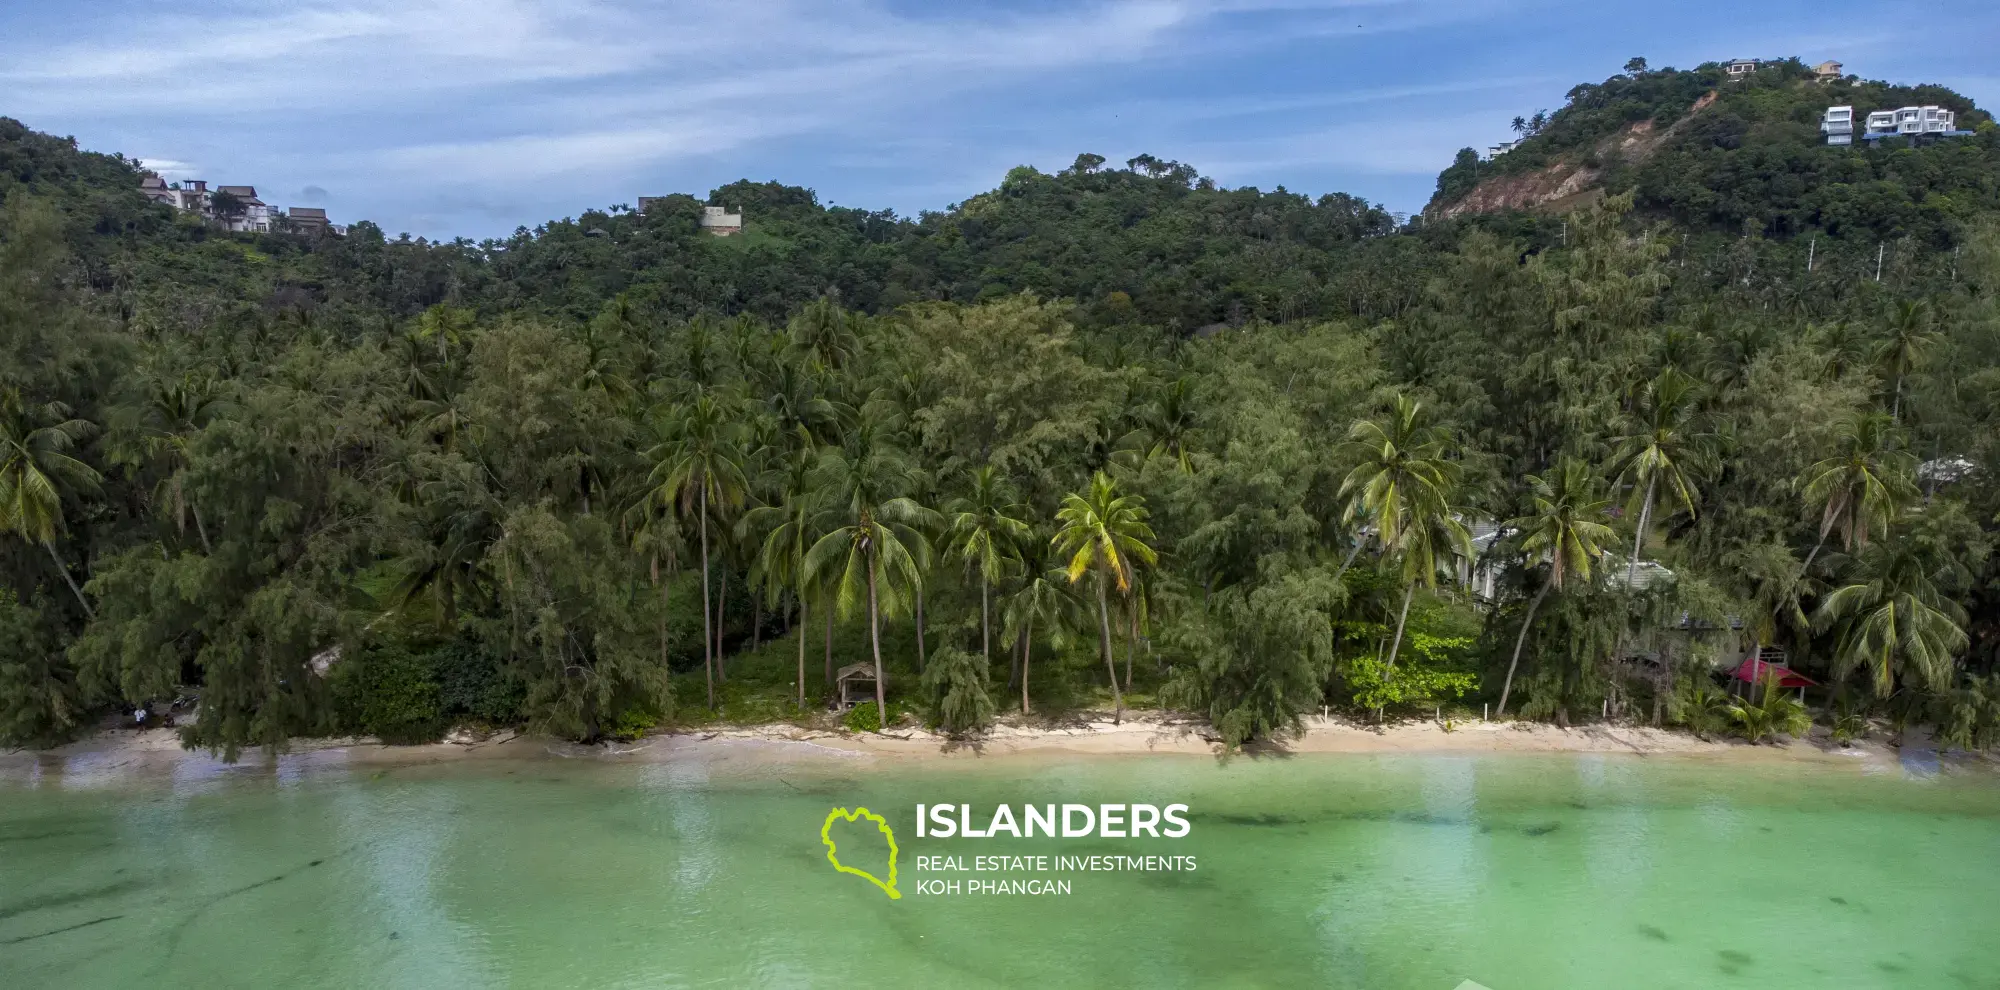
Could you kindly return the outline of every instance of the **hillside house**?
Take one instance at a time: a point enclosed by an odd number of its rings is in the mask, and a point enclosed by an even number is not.
[[[246,185],[222,185],[216,189],[217,196],[226,195],[235,202],[237,210],[226,216],[218,214],[214,218],[228,229],[235,232],[268,232],[271,228],[272,211],[258,196],[254,187]],[[211,212],[214,212],[214,197],[211,201]]]
[[[1823,114],[1819,128],[1826,138],[1827,145],[1844,146],[1852,144],[1854,132],[1854,108],[1850,106],[1836,106],[1828,108]]]
[[[1761,66],[1760,60],[1754,59],[1735,59],[1726,63],[1724,67],[1728,79],[1735,80],[1745,78],[1756,73]]]
[[[1828,60],[1820,63],[1814,67],[1815,80],[1822,84],[1827,84],[1840,79],[1844,76],[1843,65],[1839,61]]]
[[[725,207],[709,206],[703,208],[703,212],[698,219],[699,226],[715,236],[728,236],[741,233],[743,229],[743,216],[741,212],[729,214]]]

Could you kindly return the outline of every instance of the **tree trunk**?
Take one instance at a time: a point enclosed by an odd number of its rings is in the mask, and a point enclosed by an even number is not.
[[[1138,637],[1138,607],[1136,599],[1130,602],[1129,615],[1129,629],[1124,676],[1124,688],[1128,693],[1131,688],[1134,654]]]
[[[705,481],[701,487],[699,503],[703,581],[704,648],[704,666],[709,706],[712,711],[715,707],[713,639],[711,634],[710,591],[710,572],[706,505],[707,501]]]
[[[1511,686],[1525,642],[1537,610],[1553,584],[1553,580],[1545,582],[1532,601],[1522,624],[1503,685],[1503,691],[1496,713],[1498,717],[1504,717],[1511,690]]]
[[[923,671],[926,659],[924,635],[924,597],[920,580],[915,590],[915,629],[917,650],[918,654],[916,668],[919,673]]]
[[[1649,478],[1635,535],[1634,551],[1628,565],[1628,575],[1626,589],[1628,593],[1633,590],[1636,578],[1636,568],[1643,550],[1643,545],[1648,527],[1657,477]]]
[[[1671,642],[1663,642],[1660,651],[1660,661],[1661,671],[1655,686],[1655,694],[1652,707],[1651,724],[1658,728],[1662,722],[1663,700],[1673,684],[1672,657]]]
[[[1100,574],[1099,586],[1100,622],[1101,649],[1114,699],[1114,724],[1122,724],[1122,694],[1119,686],[1117,672],[1112,652],[1108,611],[1108,595],[1106,585],[1109,579],[1107,575]]]
[[[1903,376],[1899,373],[1896,383],[1894,397],[1892,403],[1892,424],[1900,425],[1900,404],[1903,381]]]
[[[761,598],[753,594],[753,602],[752,647],[753,653],[761,646],[761,623],[762,619]]]
[[[721,586],[715,603],[714,648],[716,680],[726,683],[726,671],[723,652],[725,613],[729,572],[726,565],[721,576]]]
[[[799,597],[799,620],[797,628],[797,702],[799,709],[803,712],[804,704],[805,637],[806,605],[805,597],[802,593]]]
[[[1393,669],[1404,633],[1408,611],[1413,597],[1415,582],[1413,581],[1406,588],[1406,592],[1400,609],[1395,633],[1392,642],[1385,670],[1385,676]]]
[[[1823,527],[1818,540],[1802,566],[1800,580],[1803,581],[1809,571],[1812,564],[1825,545],[1828,527]]]
[[[1032,611],[1030,611],[1024,626],[1023,648],[1020,657],[1020,678],[1022,709],[1024,716],[1031,713],[1029,689],[1029,674],[1032,646]]]
[[[94,610],[80,589],[50,541],[43,541],[43,545],[66,583],[86,613],[87,617],[94,619],[95,614]]]
[[[205,553],[212,555],[213,551],[211,542],[205,528],[204,522],[198,509],[190,504],[189,509],[196,525],[198,535],[200,539]]]
[[[1334,581],[1338,582],[1350,567],[1362,549],[1364,542],[1361,536],[1357,533],[1355,544],[1348,553],[1334,576]]]
[[[824,686],[830,690],[833,685],[834,674],[833,659],[833,650],[834,610],[830,605],[826,611],[825,621],[824,654]]]
[[[888,726],[885,700],[884,673],[880,650],[876,577],[872,558],[864,563],[868,570],[868,608],[871,646],[873,654],[878,721],[878,733],[885,732]]]
[[[990,665],[990,584],[982,569],[981,582],[982,656]]]

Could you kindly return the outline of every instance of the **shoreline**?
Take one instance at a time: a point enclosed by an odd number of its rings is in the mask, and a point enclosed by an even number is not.
[[[581,760],[610,764],[687,762],[730,765],[752,770],[823,764],[854,768],[890,768],[909,765],[1149,757],[1248,759],[1332,756],[1551,754],[1665,756],[1741,765],[1800,764],[1895,767],[1904,759],[1900,750],[1876,739],[1845,748],[1833,746],[1821,735],[1774,745],[1700,739],[1688,733],[1635,726],[1591,725],[1564,729],[1538,722],[1475,722],[1446,728],[1429,720],[1376,727],[1333,717],[1307,717],[1305,732],[1278,745],[1253,745],[1229,756],[1200,722],[1143,711],[1120,725],[1099,718],[1055,728],[999,724],[978,740],[953,740],[918,728],[875,735],[778,724],[666,732],[627,743],[585,745],[506,730],[481,738],[459,730],[440,743],[395,747],[364,738],[294,740],[288,752],[273,756],[260,749],[246,749],[232,765],[202,750],[185,750],[173,729],[113,729],[54,749],[0,751],[0,784],[56,782],[89,786],[187,774],[210,776],[278,769],[300,773],[358,767],[379,769],[492,761]]]

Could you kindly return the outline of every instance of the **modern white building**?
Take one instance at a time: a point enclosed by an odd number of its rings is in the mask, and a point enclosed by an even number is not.
[[[1518,140],[1513,141],[1506,141],[1489,147],[1487,156],[1489,160],[1497,158],[1513,150],[1522,143]]]
[[[1820,129],[1825,136],[1828,145],[1844,146],[1852,144],[1854,131],[1854,108],[1850,106],[1835,106],[1827,108],[1822,117]]]
[[[728,213],[725,207],[708,206],[703,208],[703,212],[698,219],[700,227],[717,236],[728,236],[741,233],[743,229],[743,213]]]
[[[1754,74],[1761,66],[1760,60],[1754,59],[1735,59],[1725,63],[1725,69],[1728,79],[1733,80],[1742,79]]]

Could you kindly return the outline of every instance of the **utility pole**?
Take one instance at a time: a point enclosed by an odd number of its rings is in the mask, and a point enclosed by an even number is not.
[[[1809,275],[1813,270],[1816,251],[1816,237],[1814,237],[1809,244],[1808,271]]]
[[[1878,245],[1878,263],[1875,281],[1880,282],[1881,278],[1883,261],[1886,246],[1885,242]]]

